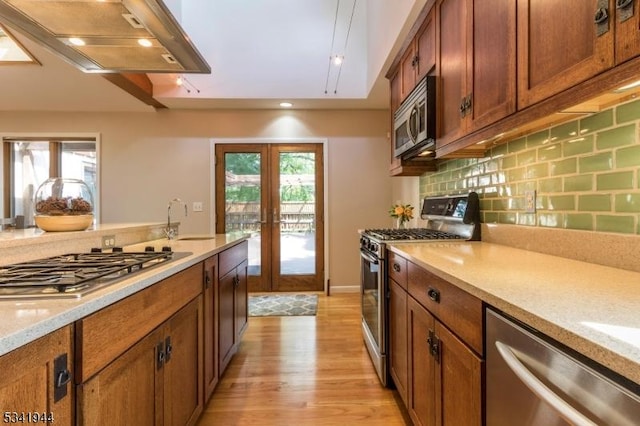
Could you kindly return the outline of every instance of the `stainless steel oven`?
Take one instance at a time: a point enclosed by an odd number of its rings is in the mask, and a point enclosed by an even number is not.
[[[360,232],[362,326],[364,341],[381,382],[386,386],[391,383],[388,368],[388,299],[389,295],[387,275],[387,243],[408,242],[432,242],[446,240],[456,240],[463,241],[480,239],[480,223],[478,195],[472,192],[466,195],[425,198],[420,216],[427,221],[425,228],[402,229],[366,229]]]
[[[363,335],[365,343],[370,354],[375,368],[382,383],[386,386],[388,381],[388,376],[386,354],[387,350],[386,333],[387,325],[385,315],[387,311],[387,303],[385,279],[386,275],[384,245],[373,241],[362,235],[360,252],[361,256],[361,288],[362,322]]]

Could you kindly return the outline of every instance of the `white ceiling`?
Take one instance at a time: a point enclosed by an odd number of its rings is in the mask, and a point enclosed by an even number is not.
[[[181,87],[176,85],[177,74],[148,74],[154,85],[154,98],[171,109],[234,108],[278,108],[279,101],[291,101],[295,108],[352,108],[383,109],[388,107],[388,84],[384,75],[412,21],[427,0],[164,0],[212,69],[212,74],[185,74],[186,83]],[[96,74],[85,74],[34,43],[28,37],[12,32],[42,65],[13,65],[0,67],[1,87],[0,110],[119,111],[144,111],[153,110]],[[330,65],[329,57],[336,54],[345,56],[342,68]],[[381,19],[389,25],[376,25]]]

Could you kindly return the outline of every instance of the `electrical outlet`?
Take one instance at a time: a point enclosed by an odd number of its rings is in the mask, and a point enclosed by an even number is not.
[[[115,247],[115,235],[104,235],[106,236],[102,236],[102,248],[105,249],[110,249],[114,247]]]
[[[536,211],[536,191],[534,190],[527,190],[529,191],[525,191],[525,212],[528,213],[535,213]]]
[[[201,202],[193,202],[192,209],[193,212],[202,212],[203,210],[203,203]]]

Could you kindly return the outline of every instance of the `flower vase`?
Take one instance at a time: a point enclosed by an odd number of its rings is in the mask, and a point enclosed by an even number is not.
[[[401,218],[397,218],[397,222],[396,227],[398,229],[405,229],[406,227],[406,222]]]

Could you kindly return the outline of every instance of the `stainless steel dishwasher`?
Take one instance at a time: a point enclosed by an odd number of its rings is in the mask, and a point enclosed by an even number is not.
[[[486,426],[540,425],[544,426],[567,425],[640,425],[640,398],[638,394],[638,385],[619,377],[600,366],[591,366],[566,352],[539,333],[519,324],[492,310],[486,310]]]

